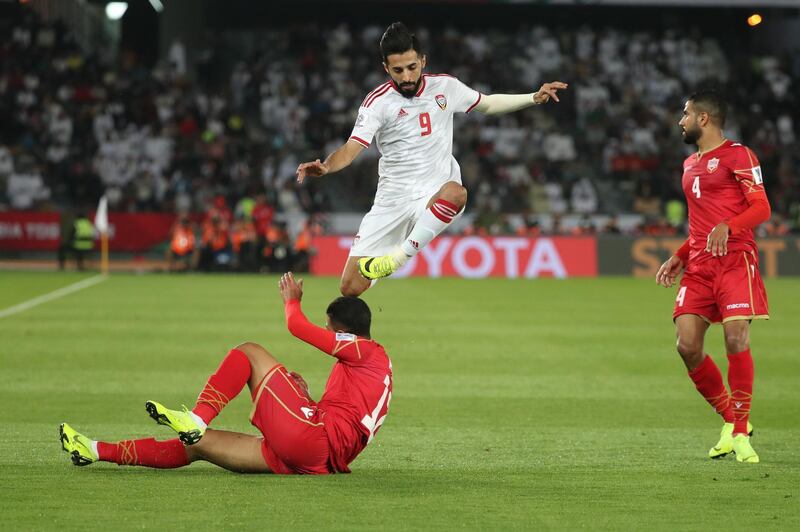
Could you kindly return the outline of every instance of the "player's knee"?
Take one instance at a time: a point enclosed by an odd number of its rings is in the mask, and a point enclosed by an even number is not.
[[[445,199],[461,208],[466,205],[468,195],[467,190],[464,186],[455,183],[451,183],[446,189],[443,195]]]
[[[735,335],[726,335],[725,338],[726,349],[728,354],[733,354],[740,353],[748,349],[749,349],[749,340],[747,334],[737,334]]]
[[[677,343],[677,350],[680,355],[686,362],[697,361],[702,358],[703,350],[702,342],[689,340],[679,337]]]
[[[343,279],[340,284],[340,292],[343,296],[352,297],[358,297],[364,292],[366,288],[363,283],[359,283],[358,281],[348,280]]]
[[[244,342],[236,346],[235,349],[240,351],[244,353],[248,358],[252,360],[256,358],[266,356],[264,355],[269,355],[268,351],[263,347],[257,343],[247,341],[249,342]]]

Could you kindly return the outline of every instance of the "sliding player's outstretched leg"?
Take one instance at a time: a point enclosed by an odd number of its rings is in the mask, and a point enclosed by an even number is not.
[[[100,461],[115,463],[119,465],[136,465],[162,469],[182,467],[191,462],[183,444],[177,439],[158,441],[153,438],[130,440],[124,440],[112,443],[93,440],[86,436],[77,432],[68,423],[62,423],[59,429],[59,435],[63,450],[69,454],[73,464],[77,466],[85,466]]]
[[[455,181],[445,183],[428,201],[425,210],[421,215],[404,242],[391,253],[386,255],[375,257],[363,257],[358,260],[359,271],[364,278],[372,280],[383,278],[393,274],[449,226],[457,215],[462,212],[467,200],[467,189]]]

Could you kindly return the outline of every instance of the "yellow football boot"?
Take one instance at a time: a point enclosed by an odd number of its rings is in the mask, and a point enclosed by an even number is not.
[[[365,257],[358,260],[358,267],[359,271],[363,277],[369,280],[375,280],[387,277],[396,272],[402,264],[398,262],[395,256],[390,254],[378,257]]]
[[[759,463],[759,457],[751,445],[749,436],[742,434],[737,434],[733,439],[733,451],[736,455],[737,462],[754,463]]]
[[[145,406],[148,413],[158,424],[165,425],[171,428],[178,433],[179,439],[186,445],[192,445],[197,443],[203,436],[207,427],[196,420],[184,405],[184,411],[173,410],[168,409],[159,403],[154,401],[147,401]]]
[[[724,423],[723,427],[720,434],[720,439],[716,445],[709,450],[709,458],[716,459],[722,458],[734,451],[734,440],[733,435],[734,423]],[[753,426],[748,422],[747,428],[748,432],[748,436],[753,434]]]
[[[77,432],[66,423],[61,423],[59,430],[60,440],[64,451],[70,454],[71,459],[74,465],[79,466],[86,466],[99,460],[99,458],[92,448],[92,441],[87,437]]]

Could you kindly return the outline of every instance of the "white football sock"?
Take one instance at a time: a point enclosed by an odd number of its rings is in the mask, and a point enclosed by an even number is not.
[[[191,417],[201,428],[202,429],[206,429],[207,425],[203,419],[192,411],[188,411]]]
[[[453,204],[442,200],[437,200],[431,207],[424,212],[414,226],[411,232],[401,246],[402,254],[404,258],[399,256],[401,253],[395,253],[394,257],[402,264],[415,255],[428,244],[447,227],[448,227],[458,212]]]

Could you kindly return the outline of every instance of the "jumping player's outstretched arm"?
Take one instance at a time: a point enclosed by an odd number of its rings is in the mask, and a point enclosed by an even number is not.
[[[332,153],[322,162],[318,159],[314,161],[302,163],[298,166],[296,173],[298,183],[303,183],[306,177],[320,177],[327,174],[336,172],[350,165],[360,152],[364,150],[364,146],[353,140],[348,140],[345,144]]]
[[[569,88],[567,84],[559,81],[545,83],[536,93],[520,94],[499,94],[483,95],[475,108],[478,111],[485,114],[502,114],[517,111],[531,106],[545,103],[552,99],[556,102],[560,101],[557,94],[557,90]]]

